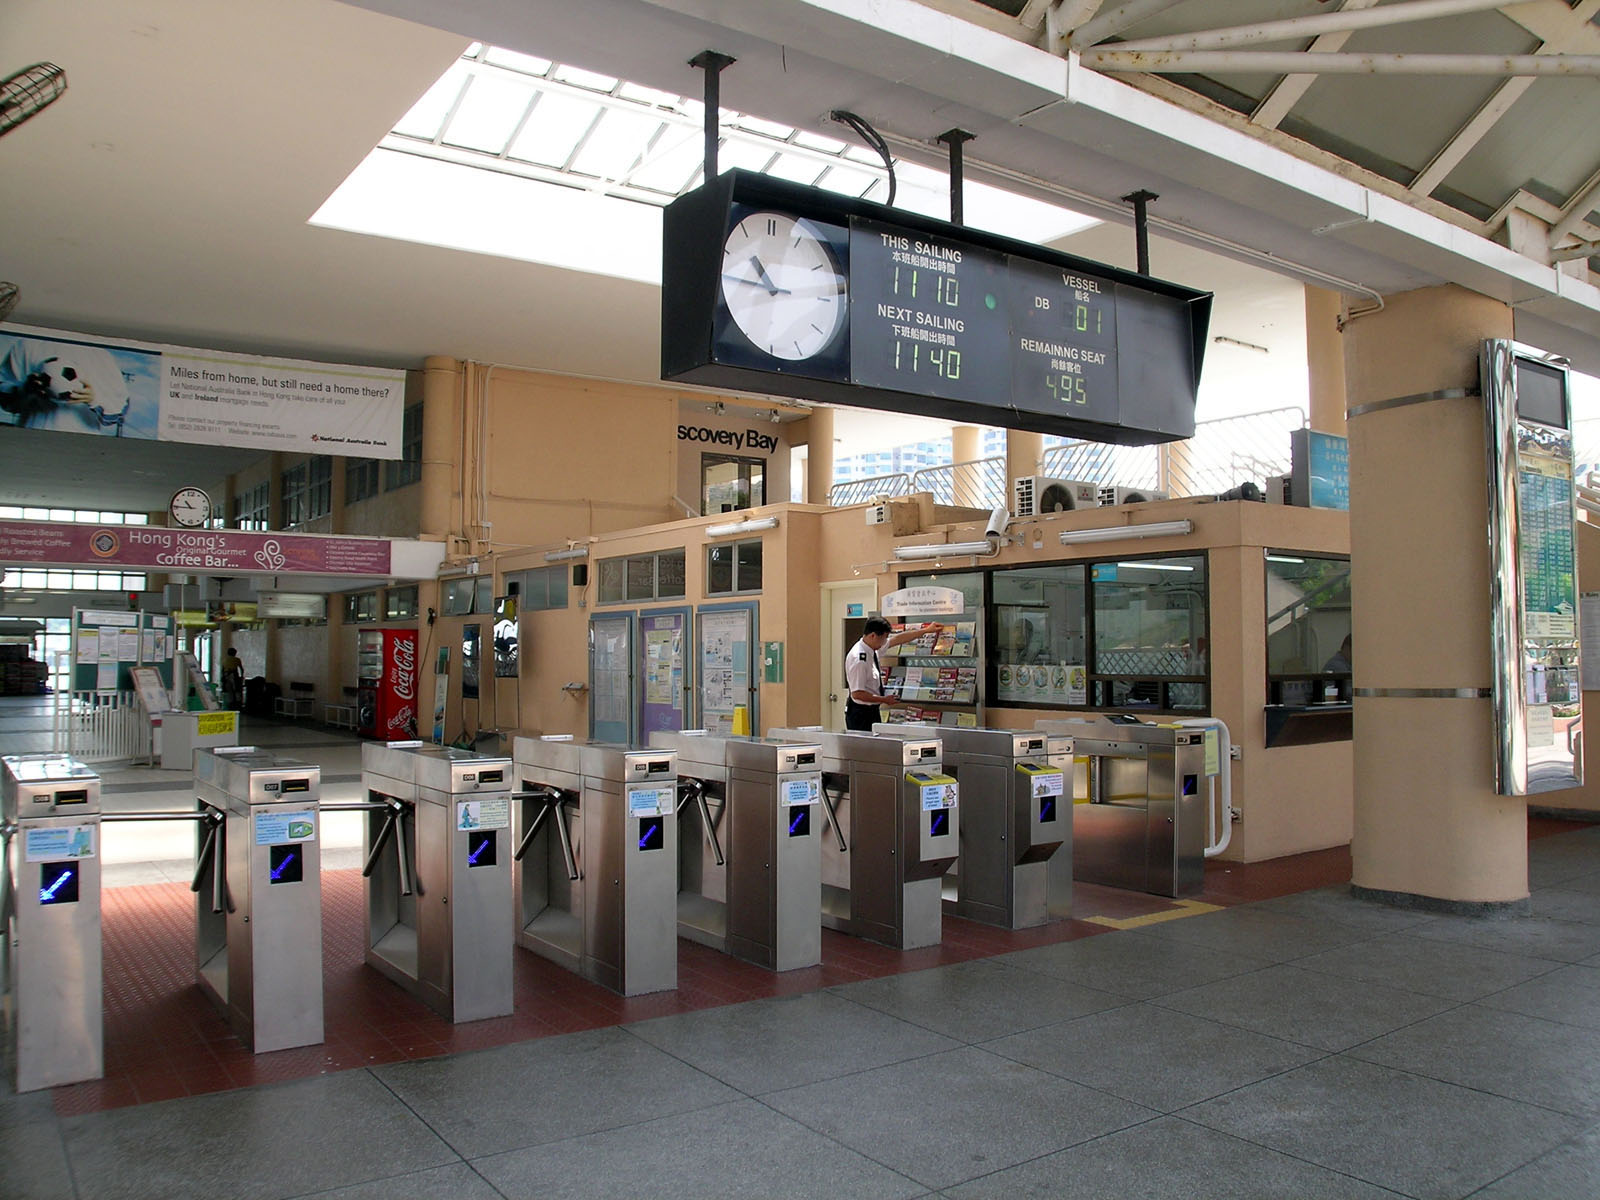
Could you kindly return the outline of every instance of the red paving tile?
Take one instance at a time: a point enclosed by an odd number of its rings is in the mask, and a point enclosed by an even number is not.
[[[1091,916],[1119,919],[1173,910],[1173,900],[1083,883],[1074,884],[1073,919],[1013,932],[947,916],[940,946],[904,952],[824,929],[820,966],[776,974],[680,939],[678,990],[648,996],[622,998],[526,951],[515,951],[515,1015],[455,1027],[364,964],[362,877],[352,869],[323,873],[325,1045],[257,1055],[244,1048],[194,982],[195,897],[182,883],[109,889],[104,894],[106,1079],[54,1090],[55,1110],[66,1115],[501,1045],[773,996],[782,996],[1102,934],[1108,927],[1082,919]],[[1200,901],[1228,906],[1345,882],[1351,874],[1348,846],[1251,864],[1208,861]],[[1530,838],[1573,830],[1572,822],[1530,816]]]

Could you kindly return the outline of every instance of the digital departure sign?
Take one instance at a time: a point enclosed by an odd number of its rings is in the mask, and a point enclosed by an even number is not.
[[[662,377],[671,379],[1128,444],[1149,444],[1193,436],[1194,407],[1212,298],[1206,293],[1011,240],[743,171],[731,171],[666,209],[663,272]]]

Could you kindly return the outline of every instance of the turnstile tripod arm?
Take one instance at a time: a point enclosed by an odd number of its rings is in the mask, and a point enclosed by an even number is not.
[[[554,820],[570,882],[577,881],[580,875],[565,818],[561,812],[555,811]],[[560,800],[551,803],[550,807],[559,809]]]
[[[541,805],[516,849],[513,856],[515,861],[521,861],[546,820],[553,815],[569,880],[576,881],[580,876],[565,819],[560,810],[566,799],[561,790],[545,788],[516,794],[512,798],[522,800],[540,800]]]
[[[374,811],[380,809],[386,811],[386,816],[362,870],[363,878],[370,878],[388,841],[392,836],[395,842],[402,896],[413,895],[413,883],[402,823],[406,806],[398,802],[371,806]]]
[[[825,782],[820,784],[825,817],[838,842],[840,853],[847,852],[848,848],[837,815],[836,806]]]
[[[540,806],[523,837],[514,852],[513,857],[514,861],[520,862],[551,811],[552,803],[546,799]]]
[[[678,815],[690,800],[694,801],[698,809],[705,838],[712,851],[717,866],[725,866],[725,859],[713,823],[706,797],[706,787],[703,781],[696,779],[688,779],[680,781],[680,793],[674,816]]]

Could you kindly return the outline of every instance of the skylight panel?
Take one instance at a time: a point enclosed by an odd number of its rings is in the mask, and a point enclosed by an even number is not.
[[[445,143],[495,154],[502,154],[535,93],[529,83],[498,74],[480,72],[474,76],[443,136]]]
[[[470,68],[462,61],[458,59],[417,102],[395,127],[394,133],[432,141],[437,137],[446,117],[450,113],[471,75]]]
[[[845,150],[849,143],[804,130],[797,130],[793,140],[797,145],[835,155],[839,154]]]
[[[768,175],[778,178],[808,185],[813,184],[824,168],[824,164],[811,157],[791,153],[782,155],[765,171]]]
[[[490,47],[483,56],[484,61],[512,70],[535,76],[546,76],[554,64],[551,60],[521,53],[498,47]]]
[[[794,127],[763,119],[746,114],[737,114],[729,118],[729,123],[739,128],[778,140],[786,140],[796,133]]]
[[[564,64],[557,67],[553,77],[561,81],[591,90],[610,93],[617,87],[619,80],[615,78],[588,71],[568,65]]]
[[[688,129],[669,129],[651,150],[645,162],[629,178],[635,186],[660,192],[670,198],[689,188],[703,165],[703,134],[699,131]]]
[[[550,91],[543,93],[508,152],[509,157],[556,167],[562,166],[570,159],[580,140],[594,123],[601,110],[596,102],[563,93]]]
[[[729,137],[724,140],[718,155],[718,169],[720,173],[735,168],[741,168],[753,171],[763,171],[779,150],[777,145],[762,144],[746,139]]]
[[[620,179],[644,156],[652,140],[663,128],[659,114],[646,111],[636,113],[608,108],[585,141],[570,166],[574,172],[606,179]]]
[[[841,194],[858,197],[864,194],[878,176],[846,166],[831,167],[817,182],[817,186]]]
[[[620,97],[640,104],[679,110],[682,106],[682,98],[670,93],[628,82],[624,82],[616,92]]]

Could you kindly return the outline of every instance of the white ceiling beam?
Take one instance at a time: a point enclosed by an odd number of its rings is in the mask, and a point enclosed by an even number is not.
[[[1149,17],[1176,6],[1181,0],[1126,0],[1128,1],[1079,25],[1068,36],[1069,47],[1079,49],[1096,44]]]
[[[1026,0],[1025,4],[1018,14],[1016,19],[1025,28],[1037,30],[1044,22],[1046,13],[1057,0]],[[1093,0],[1094,5],[1098,7],[1099,0]]]
[[[1104,0],[1059,0],[1053,11],[1053,19],[1059,29],[1066,31],[1073,30],[1091,20],[1102,6]]]
[[[1117,44],[1115,49],[1089,49],[1080,54],[1081,65],[1103,72],[1186,73],[1335,74],[1471,76],[1600,76],[1600,55],[1376,54],[1329,54],[1231,50],[1127,51]]]
[[[1554,246],[1571,233],[1582,222],[1600,197],[1600,172],[1596,172],[1563,206],[1561,218],[1552,226],[1549,237],[1550,245]]]
[[[1378,8],[1341,11],[1148,39],[1123,42],[1119,48],[1126,50],[1202,50],[1313,37],[1322,34],[1411,23],[1500,8],[1505,0],[1411,0]]]
[[[1430,195],[1532,85],[1532,77],[1520,77],[1509,80],[1500,87],[1436,154],[1412,182],[1411,189],[1420,195]],[[1547,5],[1520,5],[1505,14],[1542,39],[1543,43],[1536,53],[1543,55],[1554,54],[1573,49],[1575,43],[1585,39],[1596,40],[1589,23],[1600,9],[1600,0],[1584,0],[1572,10],[1559,0]]]
[[[1296,74],[1283,77],[1272,87],[1251,115],[1251,122],[1266,128],[1276,128],[1308,90],[1317,77],[1312,74]],[[1354,31],[1320,34],[1307,48],[1308,53],[1332,53],[1341,50]],[[1351,11],[1373,7],[1379,0],[1346,0],[1340,11]]]

